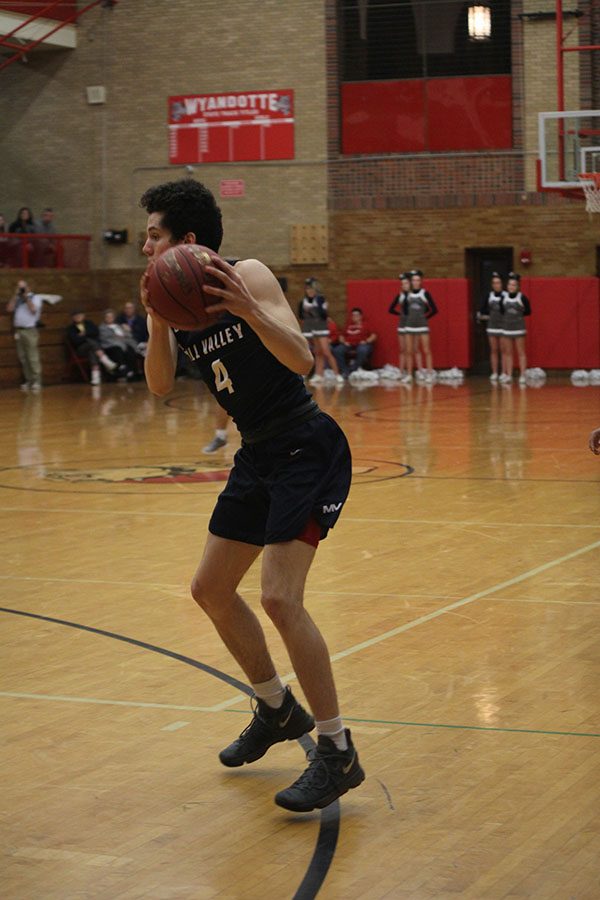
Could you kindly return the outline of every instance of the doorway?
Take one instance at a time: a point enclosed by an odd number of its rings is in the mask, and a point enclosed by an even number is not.
[[[476,314],[480,308],[483,297],[489,292],[492,273],[497,270],[505,282],[506,277],[513,267],[513,247],[476,247],[465,249],[465,268],[466,276],[469,281],[470,295],[471,325],[471,338],[473,350],[473,363],[470,370],[470,374],[489,374],[489,345],[484,323],[478,324]]]

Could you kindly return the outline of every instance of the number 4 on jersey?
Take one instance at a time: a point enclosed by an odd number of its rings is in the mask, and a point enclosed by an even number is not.
[[[234,388],[226,368],[219,358],[212,362],[212,367],[215,377],[215,384],[217,391],[227,390],[230,394],[234,393]]]

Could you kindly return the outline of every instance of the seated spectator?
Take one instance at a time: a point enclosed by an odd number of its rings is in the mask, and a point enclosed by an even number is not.
[[[56,268],[57,256],[56,241],[51,236],[46,240],[39,236],[33,243],[33,257],[31,263],[34,267]],[[53,221],[54,217],[54,213],[51,208],[47,207],[41,213],[40,221],[35,223],[35,232],[41,236],[46,235],[55,235],[56,231]]]
[[[67,330],[67,340],[78,356],[87,357],[90,365],[92,385],[100,384],[101,380],[99,362],[103,365],[108,373],[113,373],[117,368],[117,364],[111,360],[101,348],[99,340],[99,328],[90,320],[86,319],[83,311],[77,310],[72,313],[72,321]]]
[[[362,310],[356,306],[351,312],[351,319],[339,337],[339,344],[332,348],[342,374],[347,375],[359,368],[365,368],[369,362],[377,336],[364,322]]]
[[[124,304],[123,310],[116,318],[116,323],[122,326],[125,332],[131,335],[137,343],[136,352],[141,356],[145,357],[148,339],[148,331],[145,317],[137,313],[135,303],[130,301]]]
[[[30,234],[35,233],[35,226],[31,210],[27,207],[21,207],[16,218],[9,227],[9,232],[13,233]]]
[[[7,227],[4,215],[0,213],[0,267],[5,267],[10,265],[10,240],[4,236],[7,232]]]
[[[47,207],[42,212],[40,218],[40,222],[36,224],[36,232],[42,234],[56,234],[56,230],[53,222],[54,218],[53,208]]]
[[[14,243],[9,246],[11,256],[10,265],[14,267],[27,266],[34,248],[32,243],[14,239]],[[35,234],[35,226],[31,210],[27,207],[22,207],[19,211],[17,217],[9,226],[9,232],[15,234]]]
[[[118,364],[118,377],[126,377],[129,381],[134,380],[136,369],[136,349],[137,345],[133,337],[125,331],[124,327],[116,323],[114,310],[110,309],[105,311],[103,323],[99,326],[100,343],[101,347],[112,360]]]

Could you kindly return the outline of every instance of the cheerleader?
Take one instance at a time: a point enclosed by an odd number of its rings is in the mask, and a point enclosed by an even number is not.
[[[398,316],[399,320],[397,329],[399,344],[399,367],[401,376],[405,374],[406,350],[406,315],[404,311],[404,301],[410,290],[410,277],[408,273],[404,272],[399,275],[401,291],[394,299],[389,308],[389,313]]]
[[[326,360],[335,375],[338,384],[343,384],[345,379],[340,375],[337,363],[331,351],[329,336],[327,309],[327,303],[324,297],[318,293],[316,278],[307,278],[305,282],[305,292],[298,309],[298,316],[300,320],[302,332],[307,339],[312,342],[312,347],[315,358],[315,373],[309,383],[313,385],[323,384],[324,365]]]
[[[486,321],[486,328],[490,349],[491,374],[489,379],[493,382],[497,382],[499,378],[501,363],[504,356],[504,348],[502,303],[504,294],[502,279],[498,272],[492,272],[491,289],[482,302],[478,317],[478,321]]]
[[[406,383],[412,381],[415,355],[421,345],[424,354],[426,365],[425,381],[433,382],[435,375],[433,369],[428,320],[438,313],[437,307],[430,293],[422,287],[422,281],[423,273],[419,270],[412,270],[410,274],[410,289],[405,297],[403,304],[406,320],[405,326],[407,343],[406,348],[406,374],[402,380]]]
[[[525,318],[531,314],[529,299],[519,291],[520,275],[511,271],[508,276],[507,289],[502,298],[503,330],[504,341],[503,362],[503,373],[500,377],[501,382],[508,383],[512,380],[513,370],[513,358],[515,346],[518,355],[520,375],[519,384],[526,385],[525,375],[527,364],[525,346],[525,337],[526,333]]]

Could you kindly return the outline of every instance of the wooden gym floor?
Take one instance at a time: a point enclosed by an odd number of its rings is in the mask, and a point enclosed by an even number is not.
[[[306,599],[329,644],[343,709],[367,772],[367,782],[322,815],[293,816],[274,806],[272,796],[304,768],[303,749],[296,743],[275,747],[263,761],[233,772],[221,768],[216,755],[248,722],[248,699],[234,681],[242,676],[186,590],[202,548],[207,520],[236,444],[219,457],[203,457],[200,449],[212,435],[212,402],[195,382],[180,382],[167,402],[153,399],[142,385],[47,387],[39,397],[3,391],[0,469],[2,624],[2,863],[0,895],[7,900],[154,900],[220,898],[311,898],[337,898],[597,900],[600,896],[600,461],[587,450],[588,433],[600,423],[599,389],[554,381],[541,389],[495,388],[477,378],[460,387],[318,390],[317,399],[345,426],[354,452],[355,481],[345,515],[318,552]],[[281,673],[290,672],[281,642],[268,623],[266,627]],[[259,605],[257,567],[243,583],[248,600]]]

